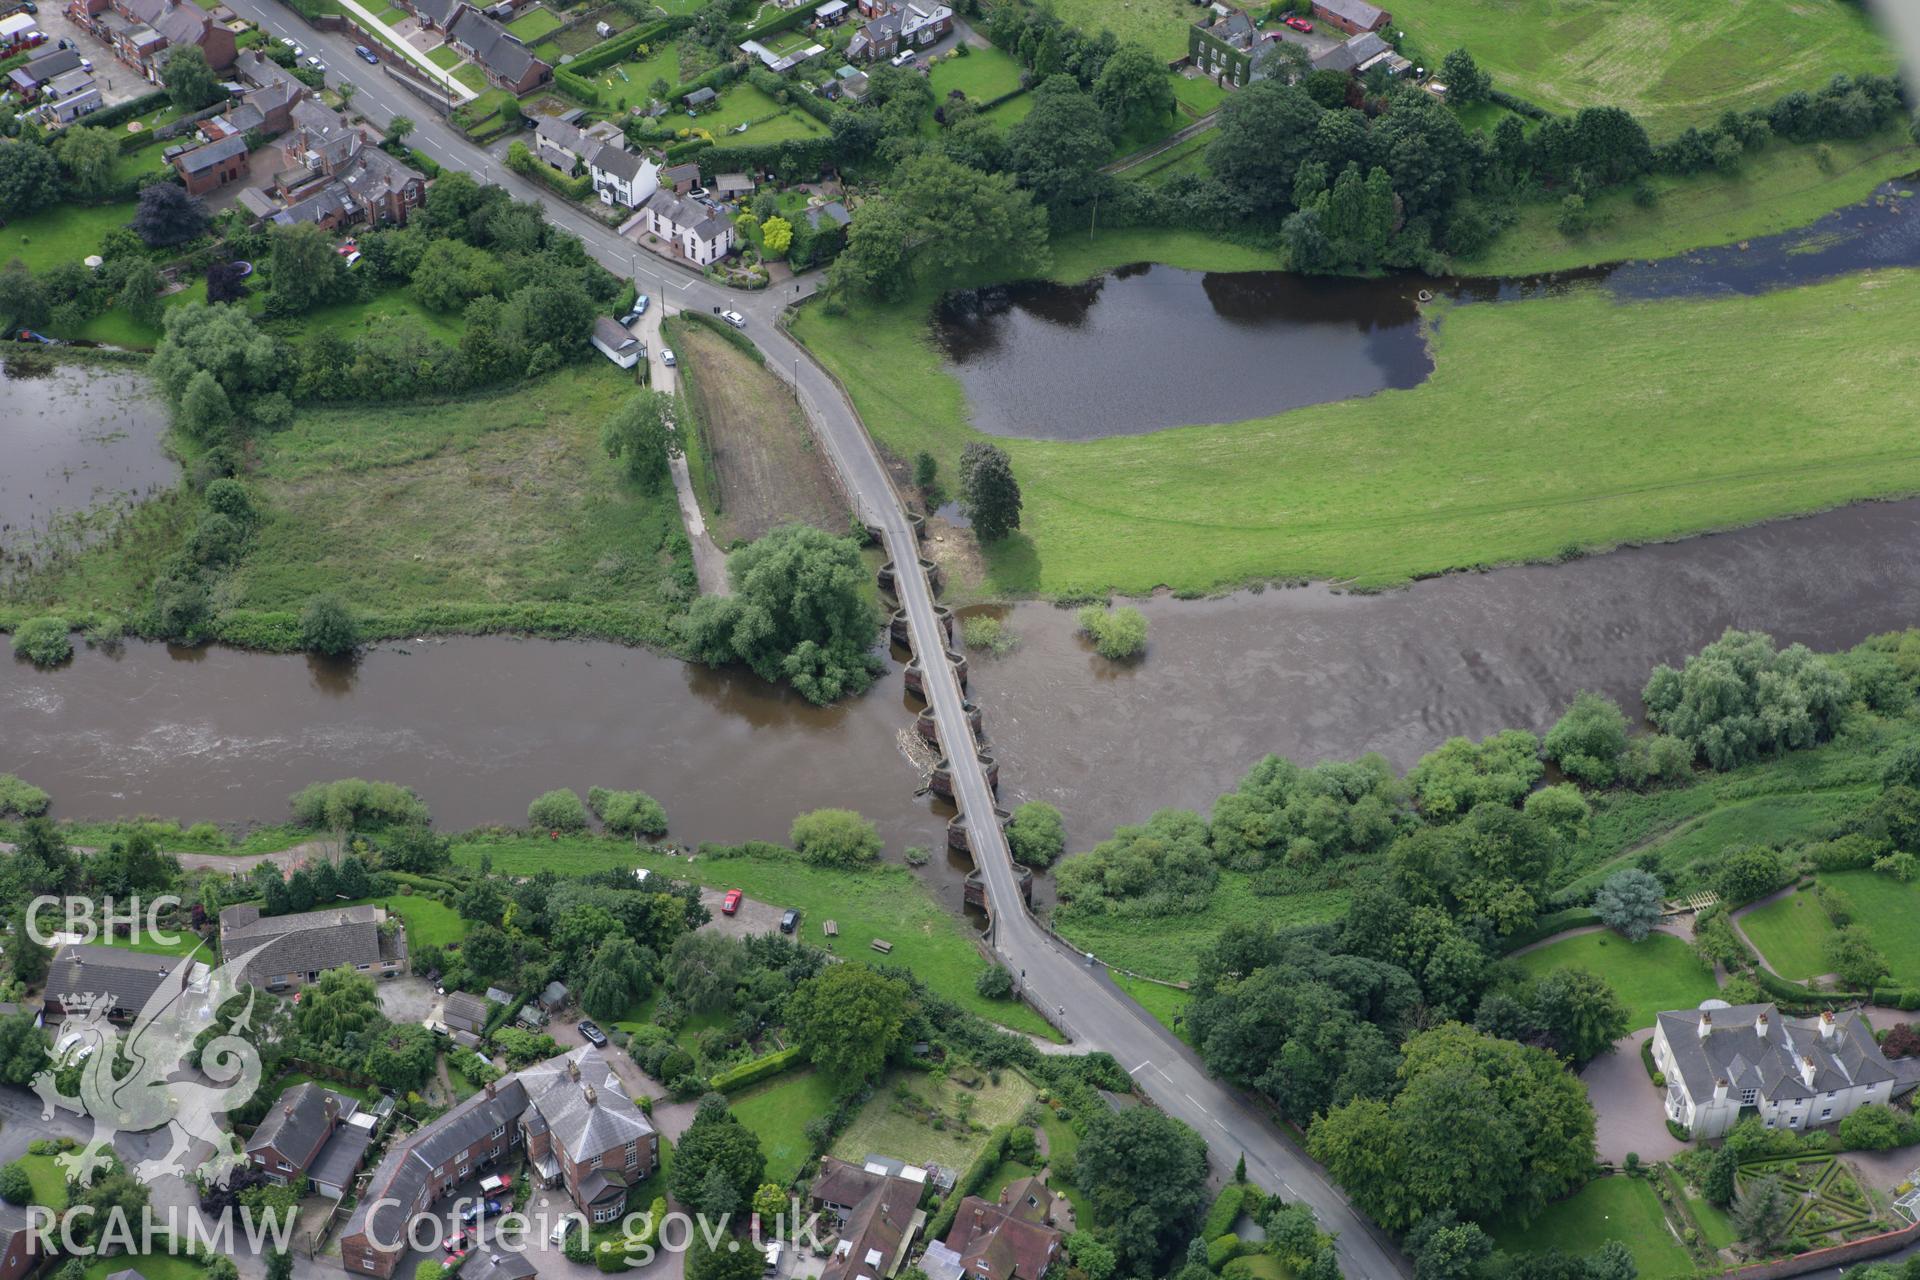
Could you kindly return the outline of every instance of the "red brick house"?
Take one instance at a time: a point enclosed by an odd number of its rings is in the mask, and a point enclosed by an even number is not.
[[[37,1247],[36,1237],[30,1229],[26,1211],[22,1208],[0,1202],[0,1280],[22,1280],[44,1261],[46,1256]]]
[[[190,45],[201,49],[211,69],[221,73],[232,67],[238,54],[235,34],[216,22],[192,0],[70,0],[67,15],[111,47],[115,56],[153,83],[160,83],[167,49]]]
[[[216,140],[170,156],[172,165],[190,194],[200,197],[247,176],[249,172],[248,151],[244,135],[230,134]]]
[[[995,1203],[971,1195],[962,1201],[946,1241],[930,1244],[921,1263],[931,1280],[1040,1280],[1057,1258],[1063,1234],[1052,1225],[1054,1194],[1042,1181],[1029,1177],[1010,1184]]]

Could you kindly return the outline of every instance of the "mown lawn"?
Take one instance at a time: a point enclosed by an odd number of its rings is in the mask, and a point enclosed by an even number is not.
[[[18,258],[37,273],[63,263],[76,263],[97,252],[107,231],[128,225],[136,208],[132,201],[119,204],[96,206],[65,204],[51,206],[26,216],[9,220],[0,230],[0,262]]]
[[[1051,9],[1068,25],[1096,34],[1103,29],[1111,30],[1122,42],[1137,41],[1147,46],[1158,58],[1170,60],[1184,56],[1188,53],[1188,32],[1198,12],[1183,0],[1056,0]]]
[[[525,44],[534,44],[551,32],[564,25],[561,19],[545,7],[535,6],[518,16],[507,26],[507,30]]]
[[[547,868],[566,876],[611,867],[647,866],[655,872],[719,888],[740,887],[749,897],[802,910],[802,941],[826,946],[848,959],[910,969],[931,988],[988,1019],[1020,1031],[1052,1036],[1047,1023],[1023,1003],[988,1000],[974,992],[974,981],[986,964],[968,936],[968,926],[936,905],[908,869],[881,865],[854,873],[815,868],[795,859],[705,858],[693,861],[643,853],[627,841],[580,836],[551,840],[506,836],[457,843],[454,856],[462,865],[477,865],[482,853],[490,853],[497,873],[529,876]],[[824,938],[820,925],[833,918],[841,931],[836,943]],[[876,936],[893,942],[894,950],[884,957],[869,948]]]
[[[1654,0],[1403,0],[1392,8],[1395,23],[1431,60],[1464,45],[1500,87],[1560,113],[1598,104],[1624,107],[1637,115],[1657,139],[1715,120],[1723,111],[1770,103],[1792,89],[1817,89],[1837,73],[1888,72],[1896,65],[1895,52],[1864,7],[1838,0],[1752,0],[1736,5],[1673,5]]]
[[[716,103],[691,120],[682,112],[664,117],[662,123],[703,128],[712,133],[718,145],[752,145],[820,135],[826,132],[826,126],[799,110],[783,106],[755,86],[741,79],[723,89]],[[742,132],[734,133],[738,125],[755,122]],[[640,81],[640,87],[643,92],[648,81]]]
[[[85,1280],[104,1280],[108,1276],[127,1269],[133,1269],[147,1280],[202,1280],[206,1273],[202,1263],[182,1255],[156,1253],[149,1255],[132,1256],[122,1255],[97,1259],[85,1265]]]
[[[1853,924],[1865,931],[1888,963],[1892,981],[1905,984],[1920,980],[1920,884],[1903,883],[1890,876],[1868,870],[1821,875],[1818,882],[1842,890],[1852,902]],[[1789,980],[1803,980],[1833,971],[1825,956],[1825,943],[1837,931],[1813,895],[1803,890],[1741,916],[1740,925],[1772,969]]]
[[[1650,259],[1676,255],[1697,247],[1726,244],[1803,227],[1835,209],[1867,198],[1879,184],[1920,169],[1920,149],[1912,145],[1902,125],[1860,142],[1833,142],[1821,147],[1775,144],[1750,157],[1740,172],[1731,176],[1706,174],[1683,178],[1657,174],[1648,180],[1660,197],[1652,208],[1640,208],[1623,187],[1593,197],[1594,227],[1578,237],[1567,237],[1557,228],[1558,207],[1550,202],[1521,204],[1516,222],[1497,237],[1484,255],[1460,263],[1461,270],[1475,274],[1527,274],[1632,258]]]
[[[458,52],[448,45],[442,44],[428,51],[426,55],[429,61],[444,70],[450,71],[461,63],[461,58]]]
[[[22,1155],[18,1161],[28,1174],[32,1187],[32,1203],[62,1212],[68,1204],[65,1176],[57,1162],[56,1155]]]
[[[1494,1223],[1489,1227],[1497,1247],[1513,1253],[1533,1253],[1554,1249],[1573,1255],[1589,1254],[1608,1241],[1622,1241],[1632,1250],[1641,1280],[1667,1280],[1694,1275],[1694,1267],[1687,1253],[1666,1227],[1661,1204],[1648,1179],[1619,1176],[1597,1178],[1577,1193],[1552,1205],[1528,1225]]]
[[[835,1083],[825,1075],[810,1069],[790,1073],[731,1100],[733,1115],[759,1138],[766,1161],[765,1180],[784,1186],[792,1182],[812,1152],[804,1133],[807,1122],[830,1111],[836,1094]]]
[[[145,954],[178,957],[186,957],[207,948],[207,944],[196,934],[184,928],[170,935],[171,941],[162,941],[157,937],[146,932],[143,927],[137,940],[104,935],[96,941],[103,945]],[[211,948],[202,959],[212,962]]]
[[[1693,1009],[1702,1001],[1717,995],[1718,988],[1711,973],[1704,969],[1687,944],[1667,934],[1653,934],[1635,944],[1609,930],[1568,938],[1519,957],[1519,963],[1530,974],[1541,975],[1561,967],[1581,968],[1608,980],[1630,1012],[1630,1030],[1652,1026],[1659,1011]]]
[[[323,408],[302,412],[290,428],[260,440],[255,486],[266,515],[228,585],[235,608],[271,626],[278,615],[293,617],[313,594],[332,591],[355,603],[372,635],[413,634],[416,626],[477,630],[506,626],[669,641],[668,620],[677,613],[670,538],[683,529],[670,492],[638,490],[599,446],[600,427],[632,389],[631,379],[597,359],[508,391],[452,401]]]
[[[1167,981],[1192,980],[1197,953],[1228,925],[1264,923],[1299,924],[1335,919],[1346,911],[1347,896],[1342,890],[1277,897],[1262,897],[1250,891],[1251,878],[1243,873],[1223,871],[1207,909],[1197,913],[1147,918],[1083,913],[1067,908],[1055,909],[1055,922],[1059,935],[1081,951],[1091,950],[1102,962]]]
[[[650,87],[656,79],[665,79],[669,85],[677,85],[681,78],[679,51],[675,43],[663,42],[645,61],[620,63],[595,74],[596,83],[616,102],[645,103],[650,95]],[[688,123],[683,114],[676,122],[676,127]]]
[[[1458,567],[1542,559],[1626,541],[1678,537],[1920,488],[1920,454],[1902,425],[1920,351],[1882,339],[1920,322],[1920,272],[1880,271],[1759,297],[1618,304],[1593,289],[1530,302],[1455,307],[1436,318],[1434,375],[1421,386],[1229,425],[1196,426],[1089,442],[996,439],[1010,453],[1026,499],[1020,532],[989,551],[979,593],[1005,595],[1210,588],[1288,576],[1383,585]],[[964,394],[927,337],[925,297],[912,304],[802,310],[795,331],[847,383],[869,429],[898,458],[930,450],[950,475],[972,439]],[[1183,256],[1177,241],[1156,247],[1118,236],[1100,244],[1110,262]],[[1212,270],[1233,254],[1194,254]]]
[[[952,90],[958,90],[977,103],[990,100],[1019,88],[1021,81],[1021,67],[1012,57],[996,48],[971,50],[967,56],[942,58],[934,66],[927,77],[936,103],[945,102]]]
[[[427,945],[442,948],[457,944],[465,938],[470,926],[454,909],[435,899],[414,895],[395,895],[380,901],[381,905],[404,921],[410,950]]]
[[[923,1072],[893,1069],[882,1078],[871,1097],[831,1147],[832,1155],[858,1164],[869,1154],[891,1155],[915,1164],[937,1163],[957,1170],[965,1170],[985,1147],[987,1130],[1016,1119],[1037,1093],[1033,1085],[1017,1072],[1002,1072],[999,1084],[986,1083],[976,1090]],[[936,1109],[949,1119],[943,1128],[936,1128],[924,1118],[922,1108],[901,1096],[901,1089],[916,1095],[926,1107]],[[962,1097],[972,1097],[969,1128],[952,1122]]]
[[[298,332],[305,337],[324,331],[331,332],[350,342],[369,326],[376,317],[385,315],[406,316],[418,321],[431,337],[449,345],[458,345],[465,328],[458,314],[433,311],[418,302],[402,287],[395,286],[379,290],[366,300],[335,303],[313,309],[298,320]],[[256,293],[250,300],[250,308],[258,314],[264,310],[264,293]]]

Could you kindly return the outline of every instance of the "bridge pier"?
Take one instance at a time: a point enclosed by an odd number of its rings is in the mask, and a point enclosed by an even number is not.
[[[896,562],[890,558],[877,570],[877,581],[882,590],[897,594],[895,578],[897,571]],[[920,557],[917,562],[933,591],[937,592],[941,584],[941,571],[939,565],[926,557]]]
[[[912,644],[909,618],[905,608],[894,610],[889,622],[889,631],[892,640],[911,648]],[[934,609],[935,617],[943,626],[947,642],[951,644],[956,626],[952,609],[942,605],[936,605]]]
[[[906,689],[926,699],[925,681],[926,671],[920,659],[917,655],[904,669],[903,676]],[[964,693],[968,685],[968,667],[966,657],[948,650],[944,655],[952,667],[960,688]]]
[[[929,744],[937,747],[941,745],[937,717],[931,706],[922,709],[916,719],[916,729],[922,739]],[[970,700],[965,700],[962,705],[971,731],[976,741],[983,736],[983,712],[979,705]]]
[[[950,800],[954,798],[952,758],[944,754],[934,767],[929,778],[929,789],[935,794]],[[977,753],[977,758],[989,788],[996,793],[999,773],[997,759],[989,752],[982,750]]]

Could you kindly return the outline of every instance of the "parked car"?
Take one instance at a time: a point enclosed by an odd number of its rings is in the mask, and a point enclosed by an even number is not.
[[[355,52],[362,60],[372,65],[378,65],[379,59],[376,53],[366,45],[355,45]]]
[[[705,187],[695,186],[689,189],[689,196],[696,200],[704,200],[709,196],[709,192]]]
[[[644,315],[650,303],[650,296],[642,293],[637,295],[633,309],[633,315],[638,316]]]
[[[746,318],[736,311],[729,310],[721,312],[721,318],[728,324],[737,329],[744,329],[746,325]]]
[[[502,1211],[502,1202],[496,1198],[483,1200],[474,1198],[463,1201],[458,1214],[460,1223],[469,1224],[480,1218],[483,1212],[489,1216],[499,1215]]]
[[[896,68],[904,67],[914,62],[918,55],[913,51],[906,51],[894,57],[891,61],[891,65]]]
[[[1309,20],[1296,15],[1289,15],[1283,19],[1285,25],[1297,31],[1310,34],[1314,29],[1313,23]]]
[[[463,1248],[454,1248],[450,1245],[443,1261],[444,1270],[451,1272],[457,1269],[467,1255],[467,1250]]]
[[[783,1242],[775,1241],[767,1246],[765,1252],[765,1275],[772,1276],[777,1273],[783,1252]]]
[[[326,68],[324,62],[316,56],[309,56],[305,59],[306,65],[315,70],[324,72]]]
[[[458,1227],[451,1232],[445,1242],[445,1250],[450,1259],[464,1255],[474,1233],[470,1228]]]
[[[479,1190],[488,1197],[496,1196],[510,1189],[512,1185],[511,1177],[507,1175],[491,1175],[481,1180],[479,1184]]]
[[[722,908],[723,914],[731,916],[736,914],[743,898],[743,892],[737,888],[728,890],[724,898]]]
[[[561,1219],[551,1232],[549,1236],[549,1243],[557,1247],[563,1246],[569,1234],[581,1220],[576,1216],[566,1216]]]
[[[637,311],[630,311],[620,318],[619,323],[623,328],[629,328],[638,320],[640,313]]]
[[[792,934],[797,927],[800,917],[799,910],[790,908],[783,913],[779,926],[781,932]]]
[[[595,1047],[604,1047],[607,1043],[607,1037],[596,1024],[589,1020],[582,1020],[577,1025],[581,1036]]]
[[[36,15],[39,11],[37,3],[32,0],[22,0],[18,7],[19,11],[32,15]]]
[[[674,353],[671,348],[662,346],[661,351],[661,356],[664,366],[669,368],[676,367],[676,358]]]
[[[291,49],[298,49],[298,44],[294,38],[284,36],[279,38],[279,43]]]

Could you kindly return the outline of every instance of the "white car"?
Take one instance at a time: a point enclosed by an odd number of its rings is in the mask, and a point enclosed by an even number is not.
[[[729,310],[721,312],[721,318],[728,324],[737,329],[744,329],[746,325],[746,318],[736,311]]]
[[[671,348],[665,347],[661,347],[661,358],[664,366],[671,368],[676,366],[676,359],[674,353]],[[636,871],[636,876],[640,875],[645,869],[640,869]]]
[[[293,38],[284,36],[279,38],[279,43],[289,48],[298,49],[297,41]]]
[[[560,1219],[549,1235],[549,1243],[556,1247],[561,1247],[565,1244],[567,1237],[580,1220],[575,1216],[567,1216]]]
[[[891,65],[896,68],[904,67],[914,62],[919,55],[913,51],[907,51],[898,55],[891,60]]]
[[[315,56],[310,56],[305,59],[307,65],[314,70],[321,71],[325,71],[325,65],[322,60]]]

